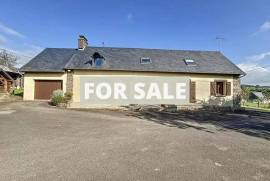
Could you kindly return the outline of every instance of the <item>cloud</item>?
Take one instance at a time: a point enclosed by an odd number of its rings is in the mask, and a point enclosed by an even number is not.
[[[25,46],[29,48],[33,51],[35,51],[39,52],[43,50],[44,48],[37,45],[32,44],[24,43],[24,47]]]
[[[0,33],[1,31],[0,38],[0,49],[3,49],[10,53],[11,53],[17,56],[17,63],[18,63],[17,67],[20,67],[26,63],[43,50],[43,48],[34,44],[28,42],[31,42],[26,36],[12,28],[7,26],[0,22]],[[9,39],[5,38],[8,37]]]
[[[243,84],[262,85],[270,85],[270,52],[266,52],[264,53],[263,53],[247,57],[246,59],[245,57],[245,61],[237,65],[241,68],[241,69],[247,73],[247,75],[241,79]]]
[[[0,46],[0,49],[4,49],[8,52],[16,55],[17,57],[17,62],[19,64],[15,67],[20,67],[29,61],[43,50],[43,48],[32,44],[27,44],[25,43],[23,47],[20,48],[22,49],[14,49],[3,46]]]
[[[270,31],[270,21],[267,21],[263,23],[256,32],[251,35],[254,36],[260,33],[262,33]]]
[[[248,61],[254,61],[255,62],[260,61],[266,58],[270,58],[270,57],[267,56],[270,56],[270,52],[266,52],[264,53],[263,53],[251,56],[246,58]]]
[[[127,20],[130,22],[132,22],[133,18],[133,14],[131,13],[130,12],[127,16]]]
[[[2,32],[9,35],[15,36],[19,38],[25,38],[25,35],[24,35],[13,29],[1,23],[0,24],[0,32]]]
[[[259,29],[260,32],[265,32],[270,30],[270,21],[267,21],[261,25]]]
[[[4,44],[8,41],[6,37],[0,34],[0,44]]]
[[[242,64],[238,64],[238,65],[241,69],[247,73],[247,75],[246,76],[242,78],[242,84],[259,85],[265,86],[269,86],[270,84],[270,68],[268,67],[263,67],[255,64],[243,63]]]

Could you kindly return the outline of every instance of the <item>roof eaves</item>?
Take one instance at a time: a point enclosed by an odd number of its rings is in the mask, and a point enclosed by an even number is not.
[[[26,70],[21,69],[20,71],[25,73],[28,72],[37,73],[35,72],[48,73],[61,73],[65,72],[64,68],[63,70],[36,70],[34,69],[30,70],[24,69]]]
[[[2,71],[10,80],[14,81],[14,80],[6,71],[1,68],[0,67],[0,71]]]
[[[190,74],[204,74],[221,75],[242,75],[238,73],[232,73],[234,72],[229,73],[219,72],[208,72],[196,71],[198,72],[191,71],[187,72],[181,71],[168,71],[164,70],[164,71],[159,70],[161,71],[153,70],[133,70],[119,69],[115,69],[101,68],[103,69],[99,68],[94,68],[94,67],[90,69],[83,68],[79,68],[69,67],[65,69],[76,70],[81,70],[90,71],[88,70],[95,71],[116,71],[133,72],[148,72],[165,73],[173,73]]]

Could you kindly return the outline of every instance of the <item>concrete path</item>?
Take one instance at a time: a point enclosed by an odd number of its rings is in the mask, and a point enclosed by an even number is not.
[[[206,113],[193,113],[169,114],[149,112],[139,113],[119,111],[79,111],[60,109],[49,107],[46,103],[32,102],[19,102],[17,103],[0,103],[0,180],[109,180],[122,181],[133,180],[137,181],[150,180],[176,180],[198,181],[205,180],[222,181],[270,180],[270,164],[269,115],[252,115],[244,113],[239,114],[233,113],[228,114]],[[264,134],[259,134],[260,130]]]

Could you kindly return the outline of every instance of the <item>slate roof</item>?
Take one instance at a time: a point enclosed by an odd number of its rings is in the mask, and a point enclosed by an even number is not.
[[[87,47],[83,50],[56,48],[48,48],[35,57],[28,63],[21,68],[21,71],[28,72],[28,71],[41,72],[60,72],[66,69],[101,70],[111,70],[134,71],[168,72],[195,73],[220,74],[241,75],[245,75],[246,74],[221,53],[216,51],[198,51],[176,50],[151,49],[133,48],[123,48],[101,47]],[[105,58],[104,64],[99,67],[94,66],[89,63],[92,59],[92,55],[97,52]],[[149,64],[140,64],[141,57],[150,57],[152,62]],[[195,60],[196,66],[190,66],[185,64],[184,59],[188,59],[186,58]]]
[[[26,72],[64,72],[64,68],[70,59],[72,55],[79,51],[75,50],[77,49],[59,48],[47,48],[42,51],[42,52],[32,59],[20,69],[21,71]]]
[[[264,99],[263,98],[265,97],[262,92],[252,92],[253,96],[254,95],[258,98]]]

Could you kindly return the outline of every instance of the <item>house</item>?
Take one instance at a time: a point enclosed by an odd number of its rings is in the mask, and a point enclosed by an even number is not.
[[[125,77],[129,79],[135,79],[143,80],[146,78],[159,78],[168,79],[173,77],[179,79],[184,78],[190,81],[188,102],[191,104],[201,104],[209,102],[220,105],[235,106],[240,102],[236,101],[240,94],[240,77],[246,74],[220,52],[216,51],[198,51],[176,50],[129,48],[97,47],[89,46],[87,39],[83,36],[79,36],[77,49],[67,48],[47,48],[20,69],[24,72],[24,100],[29,100],[50,99],[53,90],[60,89],[66,92],[73,92],[73,97],[71,107],[85,107],[81,102],[81,88],[80,83],[83,78],[99,78],[103,80],[113,77]]]
[[[21,74],[16,68],[12,68],[2,65],[0,65],[0,93],[8,93],[14,88],[21,85],[22,84],[21,79],[20,79],[22,75]]]

